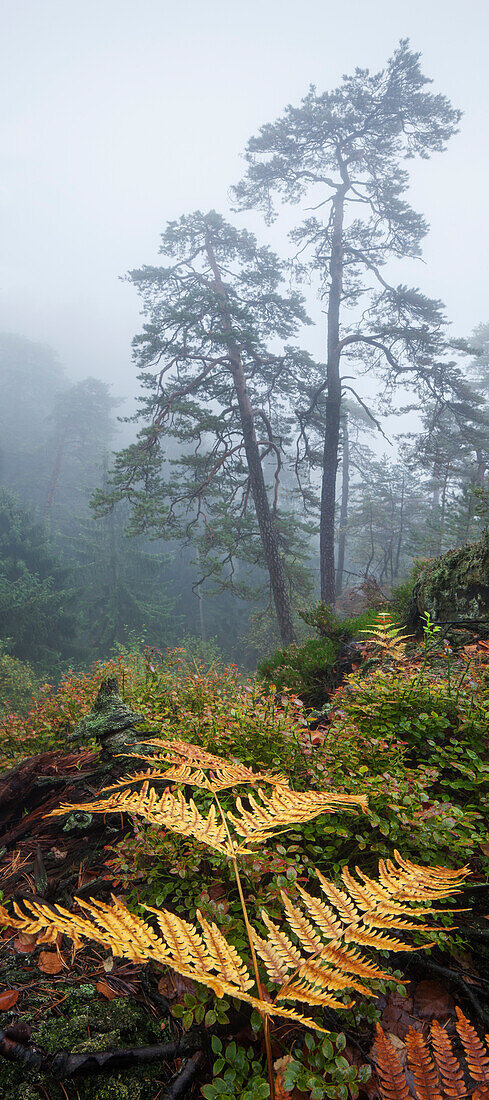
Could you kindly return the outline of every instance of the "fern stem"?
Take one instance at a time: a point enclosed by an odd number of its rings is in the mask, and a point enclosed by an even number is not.
[[[253,931],[249,918],[240,875],[233,840],[230,833],[226,817],[217,795],[213,790],[213,796],[220,813],[228,839],[231,854],[230,858],[233,868],[238,889],[243,916],[250,949],[254,973],[259,999],[264,1002],[263,986],[259,975],[258,962],[253,941]],[[270,1094],[270,1100],[275,1100],[275,1087],[270,1030],[270,1022],[267,1014],[260,1012],[263,1026]]]

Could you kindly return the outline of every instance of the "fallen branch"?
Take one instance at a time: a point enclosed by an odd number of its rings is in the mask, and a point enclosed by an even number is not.
[[[178,1073],[173,1079],[165,1093],[161,1096],[161,1100],[178,1100],[178,1098],[187,1094],[187,1089],[197,1072],[203,1058],[203,1053],[199,1050],[185,1063]]]
[[[140,1065],[160,1059],[167,1059],[199,1051],[201,1058],[202,1033],[189,1034],[181,1039],[144,1047],[102,1052],[73,1053],[62,1051],[52,1054],[33,1044],[27,1045],[9,1038],[4,1031],[0,1028],[0,1055],[12,1062],[22,1065],[25,1069],[48,1074],[59,1079],[71,1078],[80,1074],[93,1074],[103,1071],[123,1068],[134,1065]],[[179,1096],[181,1092],[169,1092],[168,1097],[173,1099]],[[195,1062],[195,1072],[199,1062]]]

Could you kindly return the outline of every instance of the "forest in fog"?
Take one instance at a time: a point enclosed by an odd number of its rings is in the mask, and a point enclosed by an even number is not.
[[[11,118],[0,127],[6,216],[0,252],[0,1099],[19,1100],[489,1100],[489,298],[487,292],[487,3],[352,1],[347,9],[310,0],[165,3],[161,0],[8,1],[0,88],[7,78]]]
[[[441,301],[426,295],[421,286],[401,282],[403,261],[421,258],[428,225],[407,199],[412,161],[439,156],[462,124],[459,110],[429,85],[417,53],[403,40],[381,73],[358,69],[332,92],[311,91],[250,139],[245,153],[247,173],[230,192],[230,214],[193,212],[159,227],[161,264],[142,266],[125,277],[140,300],[143,322],[133,341],[134,381],[130,402],[90,372],[80,381],[70,381],[55,349],[10,332],[0,336],[0,485],[0,629],[3,651],[51,676],[139,640],[160,649],[192,639],[249,669],[276,645],[296,642],[306,629],[298,613],[320,600],[344,616],[362,609],[362,592],[377,590],[384,598],[408,580],[416,563],[473,540],[485,526],[489,448],[489,324],[484,317],[472,333],[455,333]],[[257,210],[282,229],[280,256],[246,227]],[[322,362],[305,350],[304,336],[316,326]]]

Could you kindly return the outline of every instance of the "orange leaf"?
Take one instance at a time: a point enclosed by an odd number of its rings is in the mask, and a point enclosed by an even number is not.
[[[39,957],[38,964],[39,968],[43,973],[53,975],[59,973],[66,965],[57,951],[42,951]]]
[[[18,999],[19,995],[18,990],[4,990],[0,995],[0,1011],[5,1011],[13,1007],[16,1003]]]
[[[111,1000],[119,996],[119,995],[105,980],[101,979],[96,984],[96,988],[106,999]]]

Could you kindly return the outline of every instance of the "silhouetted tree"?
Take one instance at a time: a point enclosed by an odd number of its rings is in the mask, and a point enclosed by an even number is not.
[[[427,79],[421,72],[418,55],[404,39],[384,69],[377,73],[357,68],[335,91],[318,94],[313,86],[298,108],[290,106],[276,122],[265,125],[247,146],[248,172],[235,191],[240,208],[260,207],[270,219],[274,216],[272,197],[277,192],[285,199],[297,204],[305,195],[316,212],[290,234],[301,256],[309,250],[313,267],[319,275],[322,296],[327,299],[327,372],[300,418],[304,434],[323,391],[326,395],[326,420],[323,444],[320,533],[321,599],[332,606],[335,598],[334,540],[335,534],[335,500],[342,394],[355,391],[341,378],[340,363],[352,355],[366,368],[384,368],[388,384],[405,383],[412,378],[434,393],[438,384],[433,361],[441,373],[446,344],[441,303],[425,298],[418,290],[389,284],[382,270],[389,259],[420,256],[420,244],[427,231],[425,220],[413,210],[404,197],[410,180],[403,164],[407,158],[425,158],[442,149],[457,129],[460,115],[444,96],[426,92]],[[347,327],[343,311],[358,306],[357,318]]]
[[[259,248],[252,234],[234,229],[218,213],[196,213],[169,224],[162,236],[161,253],[174,260],[170,266],[141,268],[128,276],[142,296],[147,323],[134,341],[134,351],[145,393],[138,417],[145,422],[136,442],[117,455],[109,492],[97,494],[97,508],[103,511],[124,497],[132,503],[132,532],[149,531],[160,536],[196,538],[203,566],[209,575],[227,567],[232,577],[236,556],[262,564],[267,570],[282,641],[285,646],[295,640],[286,562],[293,536],[279,510],[280,477],[288,428],[288,401],[297,398],[298,387],[311,372],[311,361],[306,355],[283,345],[307,319],[298,295],[281,296],[282,265],[268,248]],[[179,448],[168,449],[172,439],[178,440]]]

